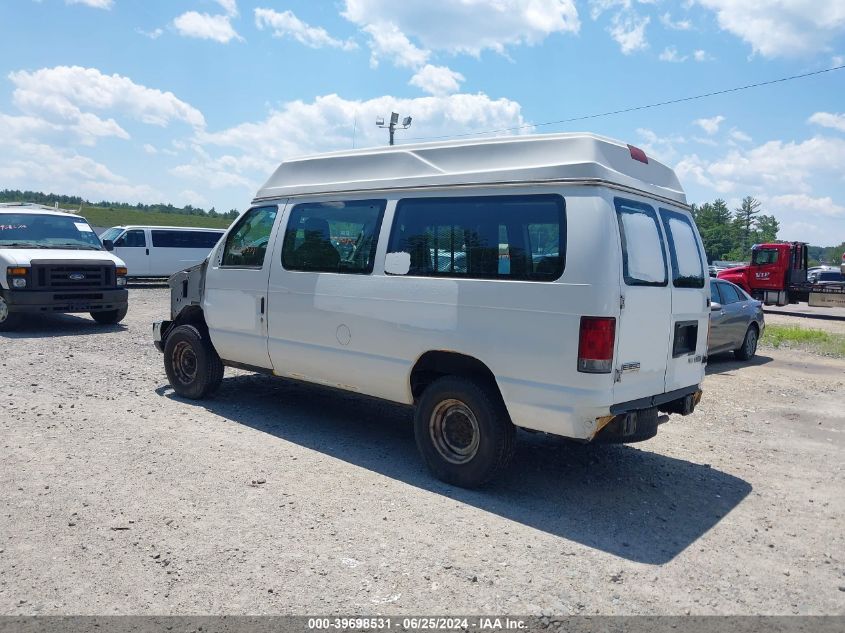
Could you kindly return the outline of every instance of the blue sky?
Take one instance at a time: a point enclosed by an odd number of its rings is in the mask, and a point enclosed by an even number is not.
[[[591,131],[628,141],[676,169],[692,203],[723,197],[734,207],[744,195],[755,195],[782,223],[781,237],[832,245],[845,241],[845,70],[744,92],[564,125],[530,127],[535,124],[697,94],[845,64],[845,2],[838,0],[384,0],[3,0],[0,8],[0,188],[31,189],[128,202],[164,202],[242,210],[281,159],[301,154],[386,143],[386,132],[375,127],[374,117],[396,111],[414,116],[412,129],[397,134],[399,141],[525,125],[523,132]]]

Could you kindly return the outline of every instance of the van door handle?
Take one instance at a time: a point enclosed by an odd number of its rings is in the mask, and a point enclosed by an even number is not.
[[[149,248],[144,249],[146,250],[146,255],[149,256]]]
[[[265,312],[265,298],[263,297],[261,297],[260,302],[260,313],[263,315]]]

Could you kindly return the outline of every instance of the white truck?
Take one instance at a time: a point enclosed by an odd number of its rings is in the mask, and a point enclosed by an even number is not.
[[[202,265],[171,277],[171,320],[154,323],[154,339],[173,389],[184,398],[205,398],[219,386],[226,365],[350,391],[415,406],[415,436],[420,453],[436,477],[460,486],[475,487],[493,478],[510,460],[517,426],[585,441],[632,442],[652,438],[666,413],[690,414],[699,401],[706,357],[710,298],[702,244],[675,173],[634,147],[587,133],[398,146],[334,153],[283,162]],[[340,248],[341,240],[354,235],[351,248]]]
[[[128,293],[126,289],[126,268],[124,262],[106,251],[85,218],[65,211],[26,203],[0,203],[0,331],[13,330],[27,314],[88,313],[100,324],[116,324],[125,317],[128,307]]]

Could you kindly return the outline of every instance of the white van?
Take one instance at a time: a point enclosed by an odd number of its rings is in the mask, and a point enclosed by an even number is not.
[[[155,226],[120,226],[107,229],[100,237],[106,249],[113,252],[126,262],[130,277],[164,277],[201,263],[226,231],[219,229]]]
[[[489,480],[510,460],[517,426],[585,441],[633,442],[654,437],[663,413],[690,414],[700,399],[707,344],[709,291],[702,245],[674,171],[627,144],[583,133],[400,146],[328,154],[283,162],[203,265],[171,277],[171,320],[154,324],[155,345],[163,352],[167,375],[177,394],[194,399],[207,396],[219,385],[226,365],[324,385],[415,406],[415,439],[426,463],[437,477],[460,486],[476,486]]]
[[[128,307],[128,294],[126,288],[126,269],[123,261],[104,250],[94,231],[83,217],[57,209],[26,203],[0,203],[0,332],[14,329],[27,314],[72,313],[88,312],[100,324],[116,324],[125,317]]]

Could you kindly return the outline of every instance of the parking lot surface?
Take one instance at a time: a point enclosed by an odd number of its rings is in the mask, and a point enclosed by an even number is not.
[[[410,409],[230,369],[217,396],[201,403],[179,399],[168,387],[160,356],[151,343],[150,322],[168,315],[168,290],[160,288],[131,289],[129,316],[120,326],[102,328],[86,317],[65,316],[30,320],[22,330],[0,336],[0,614],[33,614],[502,613],[515,614],[845,614],[845,459],[845,362],[794,351],[764,349],[750,365],[719,357],[709,364],[703,402],[692,417],[673,416],[654,440],[631,446],[583,446],[538,434],[522,433],[511,471],[486,489],[468,492],[434,481],[415,454]]]

